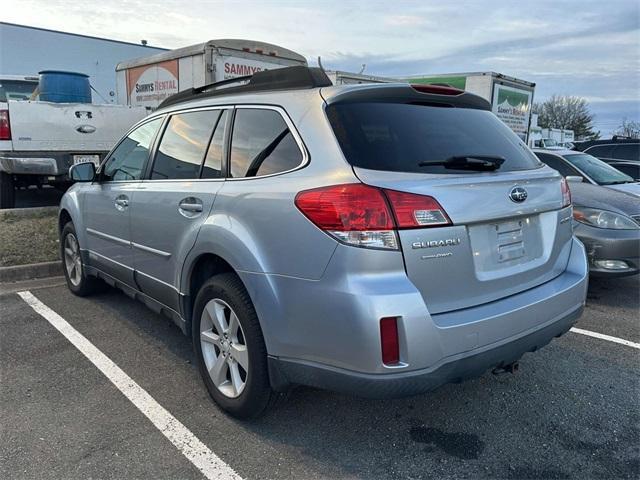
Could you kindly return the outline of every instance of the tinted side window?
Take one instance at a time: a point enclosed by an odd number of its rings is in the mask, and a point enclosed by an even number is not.
[[[230,177],[251,177],[272,174],[290,170],[301,164],[303,158],[300,150],[282,116],[277,111],[262,109],[238,109],[235,118],[232,138],[230,172]]]
[[[199,178],[200,169],[211,134],[221,112],[217,110],[207,110],[173,115],[171,116],[158,148],[151,175],[151,179],[192,179]]]
[[[596,146],[586,149],[584,153],[600,158],[611,158],[613,146],[609,145],[599,145],[601,146]]]
[[[613,151],[612,158],[627,160],[640,160],[640,144],[622,144],[616,146]]]
[[[150,147],[162,122],[162,118],[157,118],[142,125],[130,133],[114,150],[105,164],[102,170],[102,179],[105,181],[114,180],[137,180],[141,178],[147,160],[149,156]]]
[[[228,112],[225,110],[219,118],[213,135],[211,140],[201,175],[201,178],[218,178],[222,176],[222,166],[224,150],[224,138],[226,123]]]
[[[571,166],[565,161],[553,155],[540,153],[536,153],[540,160],[560,173],[563,177],[570,176],[582,176],[576,169]]]

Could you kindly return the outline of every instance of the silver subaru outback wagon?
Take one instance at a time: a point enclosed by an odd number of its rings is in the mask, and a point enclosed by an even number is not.
[[[89,295],[101,279],[172,318],[193,341],[198,366],[210,395],[221,408],[238,417],[257,416],[292,385],[300,384],[378,398],[417,394],[497,368],[510,369],[525,352],[536,350],[568,330],[583,311],[587,286],[587,264],[584,247],[573,235],[570,191],[558,173],[540,163],[523,142],[491,113],[487,101],[452,87],[397,84],[333,86],[322,70],[292,66],[183,92],[167,99],[160,109],[132,128],[96,171],[92,164],[75,164],[70,173],[77,182],[63,197],[60,210],[61,247],[68,287],[77,295]]]

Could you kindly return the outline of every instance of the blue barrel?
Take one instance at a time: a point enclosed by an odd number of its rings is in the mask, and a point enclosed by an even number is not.
[[[92,101],[90,84],[88,75],[74,72],[46,70],[39,72],[39,100],[58,103],[91,103]]]

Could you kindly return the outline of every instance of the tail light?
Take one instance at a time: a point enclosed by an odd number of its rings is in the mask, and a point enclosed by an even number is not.
[[[397,229],[422,228],[432,226],[450,225],[451,221],[444,210],[436,200],[431,197],[382,189],[362,184],[344,184],[303,191],[296,196],[295,203],[299,210],[318,227],[338,240],[349,245],[372,248],[398,249]]]
[[[566,178],[562,178],[561,181],[561,187],[563,203],[562,207],[567,207],[572,204],[571,203],[572,199],[571,198],[571,194],[569,186],[567,181]]]
[[[402,229],[435,226],[449,225],[451,222],[445,211],[436,200],[432,197],[390,190],[385,190],[385,193],[391,204],[398,227]]]
[[[9,110],[0,110],[0,140],[11,140],[11,134],[9,118]]]
[[[399,351],[399,343],[397,322],[397,318],[393,317],[388,317],[380,319],[380,326],[381,348],[382,360],[385,365],[391,365],[398,364],[400,360]]]
[[[454,87],[442,85],[432,84],[411,84],[411,87],[415,90],[421,93],[456,96],[465,93],[463,90],[458,89]]]

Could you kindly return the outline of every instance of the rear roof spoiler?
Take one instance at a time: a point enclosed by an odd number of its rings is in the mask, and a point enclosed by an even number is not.
[[[448,86],[440,85],[415,85],[395,83],[396,84],[362,84],[352,88],[337,90],[333,92],[323,90],[323,97],[328,105],[343,103],[365,102],[369,101],[382,102],[392,102],[426,104],[434,104],[439,106],[477,109],[491,111],[491,104],[483,98],[474,94]]]

